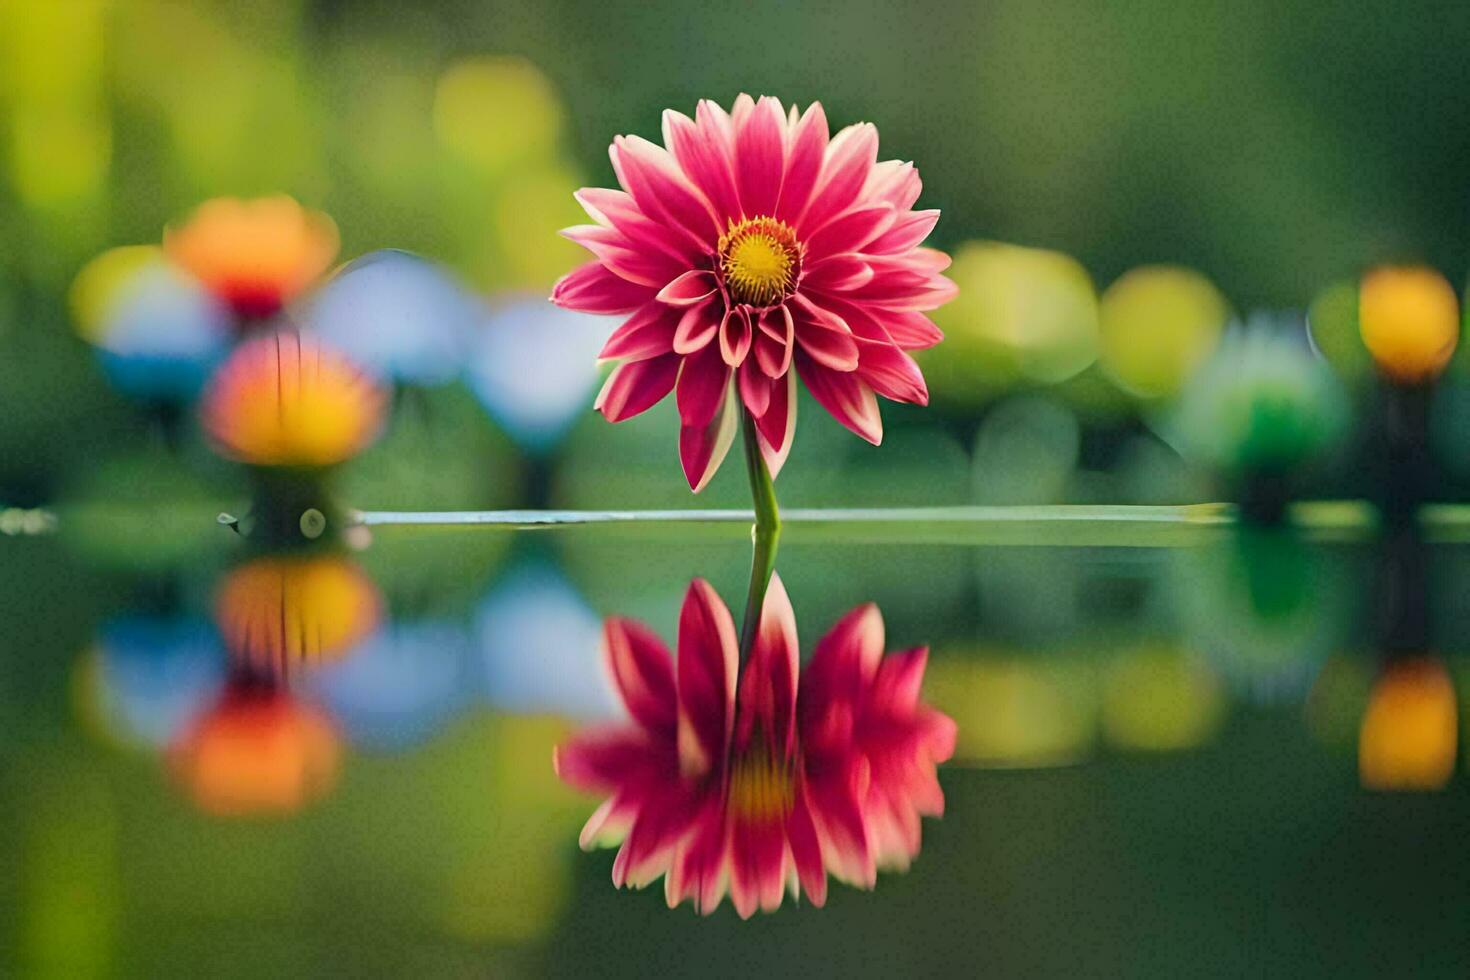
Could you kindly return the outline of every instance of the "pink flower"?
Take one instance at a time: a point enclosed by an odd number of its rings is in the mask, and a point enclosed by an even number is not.
[[[739,915],[779,908],[785,889],[824,905],[827,873],[860,887],[873,887],[878,867],[905,868],[920,848],[920,815],[941,815],[944,802],[935,767],[953,753],[954,722],[918,701],[927,652],[922,648],[884,657],[882,618],[874,605],[850,612],[819,644],[805,674],[799,677],[796,623],[780,577],[773,575],[753,652],[736,689],[738,649],[732,616],[706,581],[691,582],[680,616],[677,659],[646,626],[614,618],[605,624],[606,656],[631,722],[584,731],[557,750],[554,763],[562,780],[590,792],[610,794],[582,830],[582,846],[621,844],[613,868],[614,884],[644,887],[662,875],[670,908],[689,898],[706,915],[719,905],[727,890]]]
[[[601,357],[620,361],[596,400],[596,407],[612,423],[637,415],[674,390],[681,418],[680,453],[686,477],[696,493],[712,478],[732,440],[741,403],[755,420],[760,446],[773,475],[783,464],[794,434],[797,375],[837,421],[876,445],[883,433],[875,395],[924,405],[929,397],[921,371],[905,351],[933,346],[943,336],[925,314],[953,298],[955,286],[939,274],[950,264],[947,254],[918,246],[937,223],[938,210],[912,210],[922,184],[911,162],[877,161],[878,135],[871,123],[849,126],[830,139],[823,108],[815,102],[801,115],[772,98],[739,96],[730,112],[701,100],[693,120],[671,109],[663,114],[664,147],[635,136],[616,137],[609,151],[622,190],[585,188],[576,195],[595,223],[563,232],[597,256],[556,283],[551,299],[564,307],[601,314],[631,314],[605,345]]]

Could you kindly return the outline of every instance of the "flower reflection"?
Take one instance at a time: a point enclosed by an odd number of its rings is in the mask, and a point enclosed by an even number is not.
[[[237,681],[228,686],[219,700],[203,713],[171,747],[169,760],[173,772],[202,810],[221,817],[293,812],[328,793],[335,784],[341,761],[341,744],[336,728],[324,712],[280,689]]]
[[[1359,731],[1359,772],[1362,785],[1370,790],[1415,791],[1442,789],[1449,781],[1454,771],[1458,733],[1457,703],[1454,686],[1442,662],[1429,657],[1410,657],[1389,663],[1374,685]]]
[[[336,658],[354,646],[375,629],[382,614],[382,599],[374,583],[350,561],[334,555],[264,557],[235,568],[224,580],[216,596],[216,621],[231,655],[265,676],[283,676],[303,665]]]
[[[778,908],[786,888],[820,906],[825,902],[827,873],[858,887],[873,887],[878,868],[906,868],[920,848],[920,815],[941,815],[944,801],[935,768],[954,751],[954,722],[918,700],[928,650],[921,648],[885,656],[882,618],[875,605],[862,606],[847,614],[820,642],[804,674],[799,671],[796,623],[784,586],[775,575],[766,596],[756,640],[737,690],[737,644],[732,616],[708,583],[697,579],[689,586],[680,615],[677,658],[647,627],[614,617],[605,624],[606,658],[632,723],[586,730],[557,750],[554,763],[561,778],[586,791],[611,794],[582,830],[582,845],[622,843],[612,870],[615,884],[643,887],[664,875],[666,899],[672,908],[688,898],[701,913],[712,913],[727,892],[741,917]]]
[[[337,253],[339,241],[336,226],[326,214],[307,210],[288,196],[254,199],[216,198],[201,204],[185,223],[166,229],[164,245],[169,257],[201,282],[245,322],[271,317],[327,270]]]

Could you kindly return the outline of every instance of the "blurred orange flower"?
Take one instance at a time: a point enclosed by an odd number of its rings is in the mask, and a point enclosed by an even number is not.
[[[340,656],[368,635],[381,620],[382,598],[372,581],[352,563],[338,556],[268,557],[246,563],[227,575],[216,597],[216,621],[231,655],[272,676],[283,676],[298,667]]]
[[[170,258],[193,275],[244,319],[269,318],[328,270],[337,253],[340,239],[334,222],[324,213],[305,209],[287,195],[255,199],[217,198],[202,203],[183,224],[165,229],[164,246]]]
[[[385,415],[386,395],[380,386],[347,358],[308,336],[284,331],[244,341],[231,355],[206,386],[199,412],[203,426],[222,454],[250,465],[311,468],[327,467],[347,460],[370,444],[380,432]]]
[[[1458,734],[1456,695],[1451,679],[1441,662],[1425,656],[1390,664],[1376,682],[1359,733],[1359,767],[1361,784],[1368,789],[1396,791],[1439,790],[1446,785],[1453,774]]]
[[[1359,295],[1359,321],[1362,338],[1380,370],[1392,380],[1406,384],[1421,384],[1432,380],[1440,374],[1454,353],[1461,332],[1458,302],[1454,289],[1440,273],[1425,267],[1385,267],[1371,270],[1362,280]]]
[[[184,784],[197,806],[208,813],[221,816],[288,814],[325,795],[335,784],[341,761],[340,737],[327,715],[319,709],[295,699],[285,691],[233,686],[179,738],[170,750],[170,764],[176,778]]]

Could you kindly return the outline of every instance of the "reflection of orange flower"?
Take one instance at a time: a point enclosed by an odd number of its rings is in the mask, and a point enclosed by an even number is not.
[[[337,556],[271,557],[254,560],[233,570],[225,579],[216,597],[216,619],[231,655],[264,672],[278,676],[302,666],[337,657],[353,647],[376,627],[381,613],[381,596],[372,582],[355,565]]]
[[[201,400],[200,413],[203,426],[222,454],[242,462],[264,466],[323,467],[340,463],[358,453],[376,438],[385,416],[386,398],[381,388],[348,359],[309,336],[287,331],[248,340],[237,348],[210,381]]]
[[[1454,770],[1457,739],[1457,707],[1454,687],[1442,663],[1424,656],[1389,665],[1374,686],[1359,732],[1359,766],[1361,783],[1368,789],[1409,791],[1441,789],[1447,784]]]
[[[337,227],[325,213],[305,210],[289,196],[252,199],[216,198],[201,204],[184,224],[166,229],[164,242],[168,255],[244,318],[270,317],[327,270],[339,249]]]
[[[291,813],[326,794],[335,783],[341,760],[339,737],[329,718],[319,709],[297,701],[286,692],[232,687],[180,737],[170,750],[170,763],[177,778],[186,786],[198,806],[208,813],[224,816]]]
[[[1437,271],[1423,267],[1380,267],[1367,274],[1362,280],[1359,299],[1360,330],[1363,340],[1381,371],[1394,381],[1406,384],[1426,383],[1438,376],[1453,355],[1460,333],[1458,302],[1454,289]]]

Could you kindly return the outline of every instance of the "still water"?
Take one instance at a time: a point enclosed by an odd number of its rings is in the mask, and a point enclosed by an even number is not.
[[[920,702],[954,720],[952,752],[938,770],[943,816],[924,816],[908,870],[881,870],[871,891],[828,880],[825,908],[802,898],[742,922],[727,898],[710,916],[667,906],[662,881],[638,891],[614,888],[614,849],[579,849],[579,833],[603,799],[562,783],[552,753],[580,733],[630,724],[601,652],[605,616],[641,622],[672,651],[689,582],[703,578],[739,619],[748,574],[749,542],[741,526],[508,530],[377,527],[353,549],[263,555],[222,527],[198,546],[149,556],[67,535],[0,537],[0,795],[0,973],[30,975],[306,975],[785,974],[817,970],[859,975],[1463,974],[1470,965],[1470,810],[1460,744],[1466,692],[1466,548],[1405,537],[1336,539],[1209,526],[980,534],[958,527],[788,529],[778,564],[807,664],[819,639],[854,606],[876,603],[889,652],[929,646]]]

